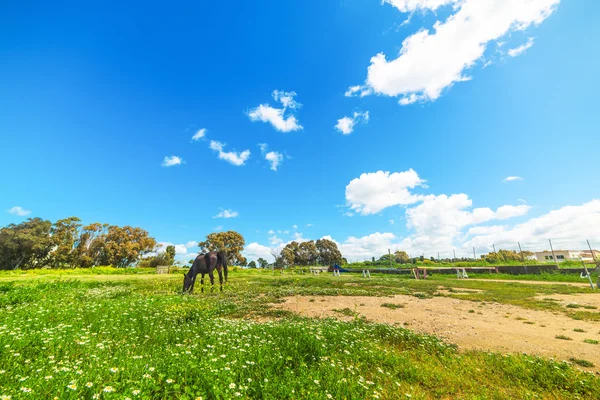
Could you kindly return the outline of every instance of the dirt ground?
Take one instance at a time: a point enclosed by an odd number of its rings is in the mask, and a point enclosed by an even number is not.
[[[288,298],[283,302],[272,307],[291,311],[304,316],[321,318],[329,316],[347,320],[352,318],[334,310],[349,309],[370,321],[403,326],[412,330],[437,336],[448,342],[457,344],[460,349],[486,350],[504,353],[524,353],[562,360],[568,360],[572,357],[592,362],[596,367],[584,369],[600,373],[600,345],[584,343],[585,339],[600,340],[600,322],[586,321],[577,321],[561,313],[557,313],[524,309],[520,307],[495,303],[480,303],[445,297],[437,297],[422,299],[406,295],[398,295],[390,297],[349,296],[297,296]],[[559,302],[595,305],[599,305],[598,295],[577,294],[542,296],[546,298],[553,298]],[[392,309],[381,305],[385,303],[398,304],[400,308]],[[573,340],[556,339],[556,335],[565,335]],[[573,329],[585,331],[577,332]]]

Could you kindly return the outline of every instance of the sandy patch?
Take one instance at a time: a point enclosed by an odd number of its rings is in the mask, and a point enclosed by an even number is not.
[[[460,349],[486,350],[504,353],[526,353],[563,360],[567,360],[572,357],[593,362],[595,367],[586,369],[600,372],[600,345],[588,344],[582,341],[586,339],[600,340],[600,322],[574,320],[562,314],[543,311],[529,310],[514,306],[494,303],[480,303],[444,297],[421,299],[406,294],[387,297],[349,296],[298,296],[287,298],[284,303],[273,305],[273,308],[287,310],[309,317],[334,317],[342,319],[352,319],[334,310],[349,309],[370,321],[404,326],[412,330],[437,336],[448,342],[457,344]],[[398,304],[402,306],[395,309],[380,306],[384,303]],[[569,336],[572,340],[555,339],[556,335]],[[586,332],[575,332],[574,329],[581,329]]]

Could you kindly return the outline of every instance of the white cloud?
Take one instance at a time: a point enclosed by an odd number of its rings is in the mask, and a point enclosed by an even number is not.
[[[517,181],[521,180],[522,182],[523,178],[519,176],[509,176],[504,179],[504,182]]]
[[[166,156],[163,161],[162,164],[163,167],[169,167],[182,164],[184,162],[183,161],[180,157],[176,156]]]
[[[216,226],[213,230],[217,232],[219,232],[223,230],[223,226],[219,225],[221,226]]]
[[[509,205],[501,206],[495,211],[489,208],[477,208],[470,210],[473,201],[465,194],[454,194],[449,196],[443,195],[429,195],[422,198],[422,203],[406,211],[407,227],[415,230],[415,234],[409,239],[417,241],[413,244],[423,247],[424,241],[429,241],[431,245],[424,248],[451,248],[457,238],[461,236],[463,228],[472,225],[476,225],[493,220],[503,220],[526,214],[531,207],[525,205],[513,206]]]
[[[477,235],[486,235],[486,234],[502,232],[505,228],[504,226],[494,225],[492,226],[479,226],[470,228],[467,233],[468,236]]]
[[[496,212],[495,219],[502,220],[509,219],[515,217],[524,215],[528,213],[531,208],[530,206],[524,205],[513,206],[511,205],[505,205],[498,208]]]
[[[265,159],[271,164],[271,168],[270,169],[274,171],[277,171],[278,166],[280,165],[283,160],[283,155],[280,153],[273,151],[272,151],[265,154]]]
[[[310,223],[305,225],[308,227],[314,226],[312,225],[314,224]]]
[[[198,242],[196,241],[190,241],[186,243],[185,246],[188,249],[196,247],[198,247]]]
[[[278,236],[273,236],[269,238],[269,243],[272,245],[277,245],[283,243],[283,241],[282,239],[277,237]]]
[[[244,249],[242,253],[244,257],[246,257],[249,261],[253,260],[257,261],[260,257],[272,263],[275,260],[271,254],[271,248],[260,244],[256,242],[254,242],[247,245]]]
[[[193,134],[192,141],[198,141],[203,138],[204,138],[207,130],[205,128],[201,128],[203,129],[199,129],[194,135]]]
[[[390,224],[394,224],[396,222],[392,219],[390,219],[389,222]]]
[[[269,162],[271,166],[270,169],[276,171],[279,166],[283,161],[283,156],[281,153],[274,151],[268,151],[268,145],[262,142],[259,146],[263,155],[265,160]]]
[[[8,211],[8,213],[19,216],[26,216],[32,213],[31,212],[30,210],[27,210],[19,206],[15,206],[6,211]]]
[[[467,248],[475,247],[480,252],[491,250],[493,244],[498,248],[517,248],[517,242],[520,242],[524,249],[535,251],[541,251],[549,248],[548,239],[551,239],[555,250],[560,249],[585,249],[587,245],[586,239],[590,240],[594,248],[600,247],[599,227],[600,223],[600,200],[596,199],[578,206],[566,206],[519,224],[511,228],[499,227],[487,232],[470,232],[477,235],[465,243],[462,247]]]
[[[343,134],[346,135],[352,133],[356,123],[368,123],[369,117],[369,112],[367,111],[362,113],[354,112],[352,117],[348,117],[346,116],[338,120],[335,128]]]
[[[387,232],[383,233],[377,232],[372,234],[358,238],[351,236],[345,241],[342,243],[337,243],[342,255],[350,261],[356,260],[363,261],[365,258],[370,259],[372,256],[378,258],[384,254],[387,254],[389,248],[393,253],[396,246],[397,237],[392,233]],[[324,238],[332,240],[330,236]]]
[[[212,218],[227,218],[225,219],[237,217],[239,215],[237,211],[234,211],[230,209],[221,209],[221,211],[215,216]]]
[[[294,99],[296,92],[286,92],[275,90],[272,94],[273,99],[282,104],[283,108],[276,108],[272,107],[268,104],[261,104],[247,113],[249,117],[253,122],[257,121],[268,122],[277,130],[283,132],[289,132],[303,129],[296,118],[292,111],[300,108],[301,104],[296,102]],[[288,115],[286,116],[286,110]]]
[[[388,207],[396,205],[407,205],[415,203],[419,200],[419,196],[410,193],[408,189],[412,189],[418,186],[423,186],[425,181],[421,179],[414,170],[410,169],[406,171],[393,173],[381,171],[373,173],[364,173],[350,182],[346,188],[346,201],[350,205],[351,209],[363,215],[374,214]]]
[[[532,47],[534,42],[534,38],[530,37],[526,43],[522,45],[515,48],[511,49],[508,50],[508,55],[512,57],[515,57],[521,54],[531,47]]]
[[[267,233],[270,235],[276,234],[275,233],[275,231],[271,229],[271,231],[270,229]]]
[[[404,39],[398,57],[390,60],[382,52],[372,57],[364,86],[353,86],[345,94],[350,95],[371,91],[375,93],[390,96],[402,96],[399,103],[403,105],[419,102],[436,100],[444,89],[451,87],[455,83],[470,80],[464,73],[482,59],[488,43],[496,41],[511,32],[524,30],[532,25],[540,25],[553,11],[561,0],[385,0],[402,12],[434,10],[443,5],[453,5],[452,14],[443,22],[437,21],[431,30],[423,29]]]
[[[293,226],[293,229],[297,229],[298,227],[295,223]]]
[[[429,10],[434,11],[438,8],[445,5],[452,4],[456,3],[456,0],[383,0],[384,3],[388,3],[399,9],[402,12],[414,12],[418,10]]]
[[[211,149],[218,152],[218,158],[226,161],[236,166],[243,166],[250,156],[250,151],[246,150],[240,153],[234,151],[228,152],[223,151],[225,144],[221,143],[217,141],[210,141],[210,147]]]

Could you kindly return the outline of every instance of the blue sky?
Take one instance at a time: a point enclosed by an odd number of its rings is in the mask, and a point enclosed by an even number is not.
[[[181,260],[197,250],[190,244],[217,230],[237,230],[246,237],[248,258],[267,257],[269,249],[295,239],[334,238],[349,259],[362,259],[396,249],[427,255],[489,251],[491,246],[515,248],[518,240],[528,249],[545,249],[545,239],[554,239],[559,247],[584,247],[586,237],[600,248],[600,200],[597,157],[600,141],[596,95],[599,89],[597,42],[600,29],[592,17],[600,12],[600,3],[551,0],[477,2],[473,0],[349,0],[331,2],[268,1],[258,2],[134,2],[110,6],[73,3],[4,6],[0,18],[0,167],[3,179],[0,201],[0,226],[37,216],[53,220],[74,215],[85,221],[143,226],[160,242],[177,244]]]

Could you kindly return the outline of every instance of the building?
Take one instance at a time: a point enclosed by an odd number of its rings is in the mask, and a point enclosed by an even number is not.
[[[554,260],[553,252],[549,251],[535,252],[536,259],[540,262],[551,262],[553,261],[560,262],[568,260],[581,261],[592,261],[600,259],[600,251],[596,250],[593,250],[593,257],[590,250],[555,250],[554,255],[556,256],[556,260]]]

